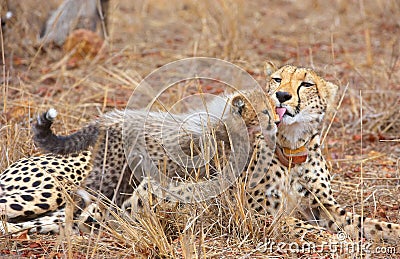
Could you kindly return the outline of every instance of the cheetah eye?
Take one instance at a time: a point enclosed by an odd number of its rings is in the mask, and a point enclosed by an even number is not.
[[[281,83],[282,79],[280,78],[273,78],[271,79],[277,83]]]
[[[266,109],[262,111],[263,114],[267,114],[268,116],[269,113],[267,109]]]
[[[300,86],[307,87],[305,88],[311,87],[315,85],[315,83],[306,82],[302,82]]]

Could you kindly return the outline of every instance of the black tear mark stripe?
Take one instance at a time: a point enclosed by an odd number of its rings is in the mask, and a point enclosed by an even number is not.
[[[300,90],[301,86],[300,85],[297,89],[298,103],[296,107],[296,114],[300,113],[300,107],[301,103],[300,94]]]
[[[301,101],[300,96],[301,82],[300,84],[297,88],[297,92],[298,102],[296,108],[296,114],[300,113],[300,109]],[[306,71],[304,74],[304,78],[306,77],[307,73]],[[296,69],[295,72],[297,69],[296,67]]]

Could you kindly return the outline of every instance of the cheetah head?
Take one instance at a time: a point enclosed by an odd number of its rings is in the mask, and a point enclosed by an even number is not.
[[[280,119],[279,127],[292,125],[300,128],[302,124],[307,124],[313,127],[319,124],[322,120],[328,107],[333,103],[338,87],[334,84],[326,81],[317,75],[316,72],[308,68],[301,68],[289,65],[286,65],[278,69],[274,68],[272,63],[267,63],[266,70],[267,78],[268,82],[267,87],[267,91],[276,106],[275,110]]]
[[[307,124],[319,124],[322,120],[328,107],[333,104],[338,87],[334,84],[326,81],[316,74],[314,70],[307,68],[301,68],[289,65],[277,69],[266,68],[267,80],[268,80],[267,89],[269,95],[276,106],[275,111],[280,119],[280,125]],[[269,67],[273,66],[272,62],[267,64]]]
[[[284,140],[288,142],[286,145],[292,148],[297,148],[299,144],[299,139],[306,140],[311,134],[315,134],[320,128],[321,123],[327,110],[333,103],[338,87],[334,84],[326,81],[319,76],[311,69],[307,68],[303,68],[287,65],[277,69],[270,62],[266,65],[265,70],[267,77],[267,93],[272,100],[275,107],[275,112],[279,118],[279,125],[278,135],[284,136]]]
[[[264,92],[260,91],[246,91],[233,94],[230,99],[233,116],[244,121],[251,139],[254,139],[254,135],[261,134],[266,138],[271,138],[276,132],[276,128],[275,124],[279,119],[274,112],[274,107],[273,103],[268,96],[266,97]]]

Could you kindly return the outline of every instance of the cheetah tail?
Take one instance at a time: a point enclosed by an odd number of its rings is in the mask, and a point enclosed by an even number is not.
[[[99,134],[99,130],[96,124],[91,124],[74,133],[70,135],[64,136],[55,135],[51,129],[51,127],[57,115],[57,111],[51,108],[46,112],[39,116],[38,115],[37,121],[33,127],[34,131],[33,139],[36,145],[47,152],[50,152],[56,154],[69,154],[79,152],[86,150],[91,146],[93,146],[96,142]]]

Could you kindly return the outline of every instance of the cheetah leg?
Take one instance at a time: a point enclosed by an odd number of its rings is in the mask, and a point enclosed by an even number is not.
[[[60,227],[64,226],[65,218],[65,207],[59,210],[46,213],[46,215],[33,219],[19,223],[12,223],[6,222],[6,226],[8,233],[13,233],[18,231],[27,229],[29,234],[34,233],[39,233],[43,234],[46,233],[59,233]],[[0,224],[0,232],[5,234],[5,229],[3,224]]]
[[[139,214],[145,212],[146,209],[150,209],[151,205],[158,195],[160,198],[162,194],[160,189],[153,188],[155,181],[145,178],[135,190],[130,198],[125,201],[122,205],[122,209],[128,217],[135,219]]]
[[[325,204],[323,208],[319,208],[322,219],[319,224],[336,232],[343,231],[353,238],[358,238],[362,237],[371,240],[379,239],[380,240],[384,240],[391,243],[397,243],[400,239],[400,225],[398,224],[381,221],[374,219],[361,216],[347,211],[338,205],[333,205]]]
[[[398,224],[389,223],[361,216],[347,211],[340,206],[333,197],[331,187],[329,181],[329,171],[325,170],[321,171],[321,168],[327,168],[326,162],[323,158],[321,165],[317,168],[308,168],[309,172],[319,172],[319,177],[308,174],[303,175],[302,184],[305,188],[305,192],[309,192],[312,200],[310,206],[313,212],[315,212],[313,216],[318,220],[318,224],[331,230],[336,232],[343,231],[353,238],[359,238],[361,235],[368,239],[373,239],[377,238],[395,243],[399,241],[400,237],[400,225]]]
[[[100,199],[99,200],[97,196],[90,193],[84,188],[79,188],[76,192],[74,197],[75,204],[79,205],[75,210],[74,217],[77,221],[76,224],[79,230],[83,232],[89,233],[93,230],[99,230],[101,223],[106,223],[105,219],[109,220],[113,219],[108,212],[107,214],[107,208],[110,208],[111,204],[104,200]]]
[[[100,227],[100,223],[105,221],[104,220],[105,210],[98,204],[94,202],[93,202],[86,207],[79,216],[77,220],[77,225],[79,230],[83,232],[90,233],[92,229],[99,229]]]
[[[21,231],[22,229],[15,224],[7,222],[0,222],[0,233],[4,235],[9,234],[15,233]]]
[[[27,221],[19,223],[13,223],[5,222],[6,225],[0,224],[0,233],[6,234],[5,228],[7,229],[7,233],[14,233],[22,230],[29,229],[29,234],[34,233],[39,233],[43,234],[48,233],[60,233],[60,228],[65,226],[65,208],[62,209],[48,213],[44,216]],[[80,215],[78,219],[77,226],[80,231],[85,232],[90,232],[92,228],[98,229],[101,223],[104,219],[103,215],[104,215],[103,211],[95,202],[86,207]],[[73,230],[77,231],[75,224]]]
[[[295,238],[300,238],[300,240],[314,240],[320,243],[329,242],[327,241],[333,242],[337,241],[337,237],[338,236],[334,235],[325,228],[308,223],[293,217],[288,216],[284,218],[282,227],[281,229],[284,233],[288,234],[290,238],[294,237]]]
[[[153,186],[156,186],[154,181],[146,178],[141,183],[130,198],[123,203],[122,208],[125,212],[130,218],[135,219],[139,214],[143,213],[151,208],[151,204],[162,194],[161,189],[153,188]],[[330,241],[335,240],[335,236],[324,228],[307,223],[296,218],[287,216],[288,217],[284,217],[283,224],[281,230],[284,233],[286,233],[290,236],[298,238],[302,240],[309,240],[313,239],[321,243],[330,240]]]

